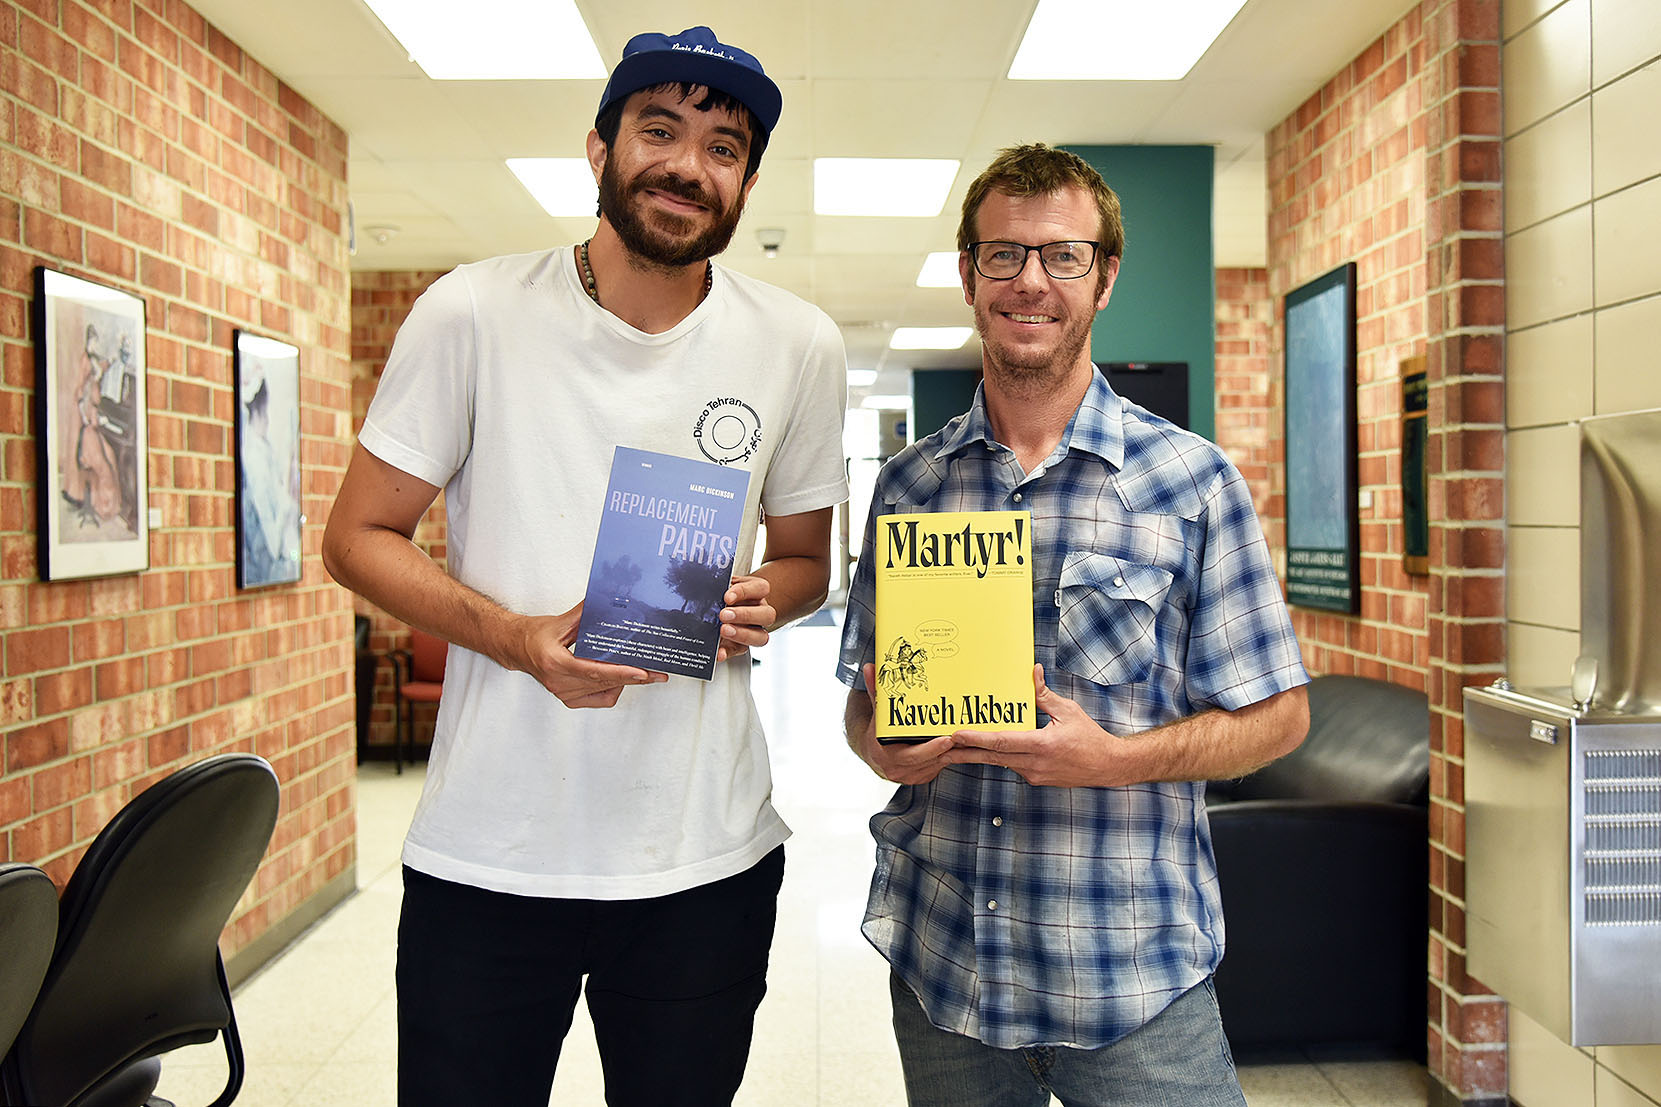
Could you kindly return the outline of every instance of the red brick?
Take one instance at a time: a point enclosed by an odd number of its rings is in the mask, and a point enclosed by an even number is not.
[[[50,72],[31,62],[20,55],[8,53],[4,60],[10,64],[0,64],[0,91],[10,92],[23,102],[30,104],[50,116],[56,116],[59,111],[59,99],[58,82]]]
[[[107,62],[114,62],[116,58],[116,36],[111,26],[75,0],[61,0],[61,24],[65,32],[86,51]]]
[[[51,855],[68,848],[74,840],[73,816],[69,808],[60,808],[17,826],[11,832],[13,859],[41,864]]]
[[[70,634],[67,628],[59,626],[36,629],[11,630],[5,636],[6,675],[13,676],[68,666],[70,659]]]
[[[135,252],[128,245],[89,230],[85,236],[85,252],[87,265],[101,276],[129,282],[135,278]]]
[[[8,776],[64,756],[69,752],[69,730],[67,718],[59,717],[15,729],[5,736],[5,772]]]
[[[133,10],[133,0],[85,0],[87,6],[113,24],[119,30],[130,31],[132,26]]]
[[[26,209],[24,215],[24,244],[57,260],[77,265],[83,260],[82,245],[82,232],[78,227],[34,209]]]
[[[79,165],[79,141],[75,133],[52,117],[19,105],[15,110],[12,130],[16,144],[22,150],[67,171],[75,172]]]
[[[134,10],[134,34],[139,41],[156,53],[163,62],[177,64],[179,49],[178,34],[162,20],[140,7]]]
[[[137,693],[146,690],[146,671],[145,658],[138,656],[129,656],[99,665],[96,671],[98,700],[112,700]]]
[[[149,760],[152,765],[164,765],[181,760],[190,753],[188,726],[177,726],[150,736],[148,740],[148,752]]]
[[[77,61],[78,51],[75,45],[45,23],[25,16],[18,21],[19,44],[22,54],[65,81],[73,82],[77,75]]]
[[[130,161],[120,154],[106,150],[84,139],[81,144],[80,157],[82,175],[90,181],[122,196],[130,196],[132,192],[132,171]]]
[[[83,667],[36,677],[34,695],[35,709],[40,716],[47,716],[72,711],[90,704],[93,699],[93,683],[90,669]]]
[[[91,760],[83,757],[63,764],[41,769],[32,775],[33,804],[36,812],[44,812],[67,804],[89,791],[91,783]]]

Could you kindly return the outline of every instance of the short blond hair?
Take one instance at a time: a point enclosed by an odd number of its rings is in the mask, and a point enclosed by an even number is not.
[[[975,223],[979,209],[989,193],[995,191],[1015,197],[1029,197],[1049,194],[1071,187],[1081,188],[1092,196],[1098,212],[1100,252],[1113,257],[1123,257],[1125,239],[1119,198],[1095,169],[1075,154],[1040,143],[1005,148],[970,185],[964,200],[957,236],[958,250],[967,250],[970,243],[978,239]]]

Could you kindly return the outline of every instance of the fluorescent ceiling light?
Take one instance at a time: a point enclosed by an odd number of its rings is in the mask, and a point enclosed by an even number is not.
[[[814,211],[818,215],[932,217],[941,214],[960,164],[957,160],[919,159],[817,158],[814,162]]]
[[[972,332],[971,327],[897,327],[891,337],[889,348],[899,350],[950,350],[962,347]]]
[[[1244,5],[1244,0],[1165,0],[1161,4],[1142,0],[1039,0],[1007,76],[1016,80],[1179,80],[1185,76]]]
[[[598,199],[598,189],[588,162],[585,158],[507,158],[507,164],[527,190],[552,217],[591,217],[595,215]]]
[[[608,74],[595,45],[573,0],[470,0],[463,6],[448,0],[364,0],[425,74],[436,80],[604,79]]]
[[[875,369],[847,369],[846,374],[849,387],[868,387],[876,382],[878,374]]]
[[[869,395],[862,400],[861,407],[885,410],[909,410],[911,400],[908,395]]]
[[[955,251],[941,251],[928,254],[916,279],[916,287],[935,288],[961,288],[961,279],[958,267],[959,253]]]

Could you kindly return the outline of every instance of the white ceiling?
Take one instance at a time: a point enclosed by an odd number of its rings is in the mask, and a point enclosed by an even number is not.
[[[782,286],[822,306],[844,330],[851,366],[884,369],[881,392],[910,368],[979,365],[974,345],[948,353],[886,350],[894,326],[964,325],[969,317],[958,291],[914,287],[925,254],[953,247],[959,205],[968,183],[1001,147],[1030,140],[1061,144],[1208,144],[1217,147],[1214,230],[1218,266],[1263,265],[1265,254],[1264,135],[1414,5],[1414,0],[1250,0],[1186,78],[1177,82],[1014,82],[1004,78],[1037,0],[576,0],[609,69],[632,34],[703,24],[758,57],[783,91],[784,109],[726,264]],[[468,260],[581,240],[592,232],[594,220],[549,218],[503,164],[508,157],[581,157],[603,81],[435,82],[426,77],[361,0],[193,0],[208,20],[342,127],[350,136],[349,185],[358,232],[354,270],[446,268]],[[827,156],[954,158],[963,164],[944,211],[931,219],[826,217],[813,214],[811,159]],[[778,258],[765,259],[754,232],[765,227],[787,232]],[[397,227],[383,244],[365,230]]]

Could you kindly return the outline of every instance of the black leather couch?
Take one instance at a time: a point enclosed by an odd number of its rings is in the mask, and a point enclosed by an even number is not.
[[[1306,741],[1290,755],[1242,779],[1211,784],[1206,795],[1224,907],[1226,950],[1214,981],[1226,1031],[1236,1053],[1263,1053],[1339,1044],[1387,1049],[1422,1059],[1426,1048],[1429,719],[1426,695],[1415,690],[1369,678],[1331,675],[1314,678],[1308,689],[1311,723]]]

